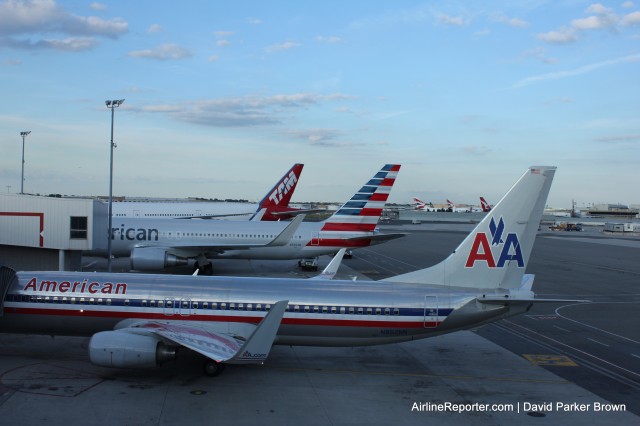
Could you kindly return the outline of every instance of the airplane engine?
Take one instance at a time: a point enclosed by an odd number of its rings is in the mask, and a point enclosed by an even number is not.
[[[89,354],[91,362],[96,365],[110,367],[155,367],[167,361],[174,360],[176,357],[177,347],[167,345],[161,341],[151,336],[141,335],[120,331],[108,331],[104,332],[100,332],[92,336],[89,343]]]
[[[188,259],[186,258],[167,253],[165,248],[161,247],[135,247],[131,252],[130,258],[132,267],[135,270],[159,270],[167,267],[184,266],[188,265]]]

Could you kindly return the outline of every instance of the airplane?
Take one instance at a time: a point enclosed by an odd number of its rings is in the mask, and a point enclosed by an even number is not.
[[[536,303],[575,302],[561,299],[538,299],[532,289],[534,276],[525,273],[556,167],[535,166],[528,169],[493,209],[444,261],[430,267],[378,281],[318,280],[253,277],[209,277],[73,272],[16,272],[5,266],[0,267],[0,332],[91,336],[88,348],[90,362],[100,366],[124,368],[155,367],[176,358],[178,348],[187,348],[204,356],[204,373],[211,376],[219,375],[226,364],[264,364],[273,345],[358,346],[404,342],[467,329],[526,312]]]
[[[426,203],[415,196],[413,199],[414,201],[414,210],[432,211],[436,211],[437,210],[433,205],[432,203]]]
[[[113,256],[130,256],[132,269],[140,271],[157,271],[168,267],[185,266],[195,258],[195,267],[201,269],[202,274],[209,275],[214,271],[210,260],[217,258],[282,260],[305,258],[334,253],[341,248],[355,248],[373,245],[404,236],[404,234],[380,234],[376,227],[401,165],[388,164],[384,166],[347,202],[330,217],[322,222],[301,222],[290,239],[285,242],[280,235],[289,222],[180,220],[147,219],[139,218],[118,218],[111,232]],[[85,253],[89,255],[105,256],[107,251],[102,248]]]
[[[481,208],[483,212],[489,212],[491,209],[492,208],[490,204],[481,196],[480,199],[481,204]]]
[[[157,202],[129,201],[113,202],[112,207],[114,218],[138,217],[160,219],[173,219],[177,218],[186,219],[197,218],[204,219],[251,220],[274,221],[292,218],[295,213],[301,214],[311,212],[311,210],[302,210],[289,207],[289,203],[294,192],[304,166],[303,164],[295,163],[267,193],[259,203],[211,202],[196,201],[192,202]]]

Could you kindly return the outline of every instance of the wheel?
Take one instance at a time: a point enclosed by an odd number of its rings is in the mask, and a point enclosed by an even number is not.
[[[208,359],[210,360],[206,360],[203,366],[204,371],[205,375],[206,375],[210,377],[216,377],[222,373],[224,369],[225,365],[221,363]]]
[[[202,275],[212,276],[213,274],[213,267],[212,263],[209,263],[205,265],[200,269]]]

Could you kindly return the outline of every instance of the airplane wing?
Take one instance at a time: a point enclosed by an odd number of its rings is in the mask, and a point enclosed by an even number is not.
[[[495,305],[502,305],[506,306],[511,305],[523,305],[535,303],[578,303],[591,302],[587,300],[563,299],[545,299],[535,298],[535,294],[531,292],[535,276],[534,274],[525,274],[522,279],[520,287],[514,290],[509,290],[508,294],[498,296],[492,295],[487,298],[484,294],[476,300],[481,303]]]
[[[334,277],[338,270],[344,255],[346,251],[346,248],[341,248],[338,252],[327,266],[323,270],[320,274],[309,279],[316,280],[330,280]]]
[[[209,330],[206,323],[202,322],[186,325],[179,323],[165,322],[151,322],[137,326],[168,340],[190,349],[218,362],[223,362],[235,364],[252,363],[261,363],[265,361],[275,340],[278,329],[289,301],[287,300],[276,302],[267,314],[248,336],[231,335]]]

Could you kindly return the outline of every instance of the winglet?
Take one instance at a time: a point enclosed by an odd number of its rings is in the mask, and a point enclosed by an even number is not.
[[[291,222],[279,235],[266,245],[266,247],[272,247],[283,246],[289,243],[291,239],[292,239],[300,224],[304,219],[306,215],[297,215]]]
[[[331,280],[336,274],[338,270],[344,255],[346,251],[346,248],[341,248],[338,252],[327,266],[323,270],[320,274],[309,279],[318,280]]]
[[[226,362],[233,364],[256,363],[264,362],[268,356],[277,334],[277,332],[288,304],[289,300],[283,300],[274,304],[268,313],[262,320],[235,356]]]

